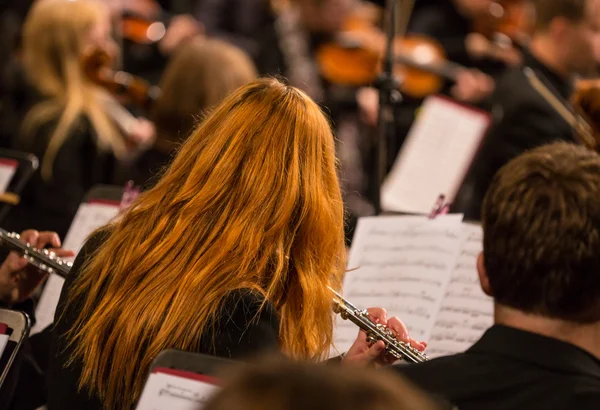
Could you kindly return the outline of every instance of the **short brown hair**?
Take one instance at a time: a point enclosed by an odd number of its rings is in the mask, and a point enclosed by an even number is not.
[[[493,294],[498,303],[529,313],[581,323],[600,321],[600,155],[583,147],[567,143],[554,143],[526,153],[512,160],[497,173],[485,197],[482,212],[484,235],[484,261]]]
[[[546,28],[555,18],[562,17],[574,22],[579,22],[585,18],[587,10],[587,4],[589,0],[534,0],[536,12],[536,22],[538,29]]]
[[[157,126],[157,135],[156,148],[165,152],[170,152],[184,141],[196,125],[198,119],[220,104],[223,99],[238,88],[256,79],[258,75],[254,64],[248,55],[242,50],[221,40],[198,37],[187,42],[179,48],[169,62],[161,79],[162,94],[153,107],[149,117]]]
[[[373,369],[349,368],[319,364],[295,363],[285,360],[268,359],[260,365],[247,365],[226,384],[223,390],[216,395],[203,410],[383,410],[441,410],[439,405],[403,378],[389,370],[377,371]]]

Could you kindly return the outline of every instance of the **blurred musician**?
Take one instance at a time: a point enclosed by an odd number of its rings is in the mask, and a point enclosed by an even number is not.
[[[538,148],[515,158],[497,173],[486,196],[483,211],[484,251],[478,258],[477,267],[482,290],[495,300],[495,324],[465,353],[435,359],[423,364],[395,366],[395,370],[407,376],[424,389],[446,397],[462,410],[510,410],[525,409],[548,410],[595,410],[600,402],[600,255],[600,155],[582,146],[564,142]]]
[[[142,154],[135,164],[135,174],[130,178],[140,185],[151,186],[156,182],[162,168],[168,164],[175,152],[193,130],[198,121],[221,102],[229,94],[257,77],[256,69],[250,57],[242,50],[221,40],[200,38],[195,38],[184,44],[175,52],[164,72],[160,83],[161,95],[152,107],[149,117],[156,126],[156,140],[153,147]]]
[[[343,28],[348,18],[354,13],[361,13],[361,0],[272,0],[272,5],[275,22],[264,28],[258,36],[263,46],[257,60],[257,66],[261,74],[281,74],[289,80],[290,84],[301,89],[322,106],[331,118],[339,142],[337,147],[341,165],[341,178],[346,208],[351,217],[348,225],[347,240],[351,241],[353,228],[356,217],[370,215],[374,212],[372,205],[366,200],[369,188],[369,154],[372,149],[369,126],[376,126],[376,116],[372,113],[377,110],[378,100],[371,95],[357,100],[357,88],[334,84],[327,81],[322,77],[316,57],[316,53],[320,45],[332,40]]]
[[[80,253],[63,288],[56,316],[54,356],[50,369],[48,409],[127,409],[139,398],[151,363],[164,348],[176,348],[244,360],[260,352],[279,349],[292,358],[318,361],[328,356],[333,336],[332,295],[328,287],[339,288],[345,265],[344,212],[337,174],[334,141],[329,122],[318,107],[307,95],[272,78],[254,81],[227,97],[185,142],[167,171],[156,186],[139,196],[124,217],[93,235]],[[370,347],[363,332],[344,359],[357,362],[376,359],[386,350],[382,341]],[[404,325],[390,318],[391,328],[404,340],[409,340]],[[374,319],[386,323],[385,312],[378,310]],[[422,350],[424,345],[411,340],[413,346]]]
[[[20,204],[9,218],[7,229],[18,231],[33,225],[42,230],[52,230],[64,237],[74,215],[86,192],[94,185],[113,182],[115,164],[118,160],[127,158],[130,154],[127,142],[144,143],[153,138],[154,130],[149,122],[133,118],[124,131],[122,125],[107,111],[117,103],[105,90],[94,84],[87,77],[82,66],[82,57],[92,49],[99,48],[115,52],[115,45],[111,38],[111,28],[108,10],[97,0],[45,0],[35,3],[25,22],[23,38],[23,58],[27,76],[36,97],[23,122],[22,132],[16,145],[21,150],[34,153],[41,161],[40,171],[30,182]]]
[[[204,33],[204,27],[191,14],[181,13],[166,7],[168,2],[161,2],[153,0],[108,0],[113,15],[118,36],[122,39],[122,61],[124,70],[141,77],[153,84],[158,82],[170,56],[181,44],[188,40]]]
[[[515,68],[506,73],[498,82],[496,91],[492,98],[493,112],[496,121],[470,171],[467,179],[458,197],[455,209],[466,212],[467,217],[479,219],[482,200],[495,172],[512,158],[529,149],[556,140],[574,141],[576,137],[573,129],[546,98],[534,87],[523,69]],[[525,66],[530,68],[540,82],[560,101],[568,101],[573,90],[572,83],[575,75],[587,75],[595,73],[598,61],[595,55],[596,45],[600,38],[600,0],[536,0],[537,16],[537,27],[524,58]]]
[[[25,340],[0,390],[0,409],[21,410],[34,410],[46,404],[45,373],[48,362],[49,342],[49,333],[44,331]],[[48,273],[39,270],[31,265],[16,252],[4,252],[3,248],[0,252],[0,307],[24,312],[28,314],[33,323],[35,323],[35,304],[32,296],[38,291]],[[28,230],[21,233],[20,240],[40,249],[51,246],[56,254],[61,257],[74,256],[74,252],[60,249],[61,241],[57,234],[53,232],[39,232],[35,230]]]
[[[230,42],[246,51],[253,59],[257,58],[261,51],[261,47],[271,47],[272,44],[261,43],[257,35],[264,27],[272,24],[272,17],[270,13],[270,0],[195,0],[195,16],[204,26],[208,35],[218,37]]]

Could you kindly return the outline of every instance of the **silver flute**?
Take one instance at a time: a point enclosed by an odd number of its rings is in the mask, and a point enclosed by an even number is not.
[[[67,261],[63,260],[54,253],[46,249],[38,249],[27,243],[21,242],[19,233],[9,232],[1,228],[0,229],[0,241],[4,243],[11,250],[20,253],[25,260],[30,264],[43,271],[56,274],[62,277],[66,277],[72,267],[72,263]]]
[[[368,341],[371,342],[383,341],[385,345],[387,353],[391,354],[394,358],[408,362],[415,363],[421,363],[430,359],[422,352],[414,348],[409,344],[398,340],[392,331],[384,325],[375,323],[370,319],[367,311],[358,309],[334,290],[330,288],[334,295],[333,301],[334,303],[333,309],[335,313],[339,314],[342,319],[351,321],[361,329],[366,332]]]

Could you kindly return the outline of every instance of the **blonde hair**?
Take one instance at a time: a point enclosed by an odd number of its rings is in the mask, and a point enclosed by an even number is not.
[[[159,183],[139,197],[128,213],[110,227],[110,235],[76,280],[68,297],[71,310],[77,306],[78,318],[66,338],[75,351],[71,361],[82,360],[80,387],[98,395],[106,408],[121,408],[131,404],[138,398],[153,358],[166,348],[197,351],[201,335],[210,331],[226,297],[237,289],[249,289],[260,294],[277,309],[281,319],[280,348],[291,357],[318,360],[326,357],[332,342],[333,326],[332,301],[328,286],[339,289],[345,262],[342,199],[336,171],[334,140],[329,123],[316,103],[301,91],[273,79],[260,79],[231,94],[190,136]]]
[[[157,127],[158,138],[155,145],[163,151],[168,152],[185,139],[192,130],[199,114],[205,115],[233,91],[257,78],[257,71],[250,57],[240,49],[221,40],[198,37],[182,45],[170,61],[162,77],[160,86],[162,93],[152,110],[150,117]]]
[[[29,111],[24,121],[24,136],[32,138],[37,128],[42,124],[57,120],[57,124],[50,138],[46,152],[42,160],[42,177],[47,180],[51,178],[54,160],[62,145],[82,114],[87,116],[98,135],[98,145],[104,149],[110,149],[119,157],[123,156],[126,150],[124,142],[115,125],[104,110],[102,100],[108,95],[87,78],[81,66],[81,59],[85,51],[86,39],[92,29],[104,18],[108,16],[108,10],[100,2],[93,0],[44,0],[35,3],[29,13],[24,25],[23,34],[23,47],[25,70],[30,81],[47,100],[36,105]]]

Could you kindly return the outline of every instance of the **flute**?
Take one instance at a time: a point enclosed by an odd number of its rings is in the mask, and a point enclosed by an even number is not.
[[[53,273],[65,278],[69,272],[72,266],[72,262],[65,261],[52,252],[46,249],[38,249],[27,243],[20,242],[20,235],[16,233],[7,231],[1,228],[0,229],[0,241],[4,242],[11,250],[20,253],[24,259],[37,268],[48,273]]]
[[[334,312],[340,315],[342,319],[349,320],[355,324],[367,334],[367,340],[370,342],[376,342],[381,340],[385,343],[386,351],[394,357],[399,360],[415,363],[421,363],[430,359],[422,352],[414,348],[409,344],[398,340],[391,330],[384,325],[375,323],[370,319],[367,311],[358,309],[334,290],[330,288],[334,295],[333,300],[334,304],[333,308]]]

